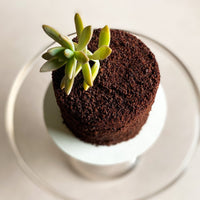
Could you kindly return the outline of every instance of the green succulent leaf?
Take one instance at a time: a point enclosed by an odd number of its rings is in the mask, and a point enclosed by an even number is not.
[[[104,26],[101,30],[99,38],[99,42],[98,47],[105,46],[103,45],[109,46],[110,42],[110,30],[108,26],[106,26],[108,25]]]
[[[81,33],[84,28],[82,20],[79,14],[77,13],[76,13],[74,18],[76,30],[77,36],[79,40]]]
[[[43,59],[48,60],[52,58],[54,56],[52,56],[47,52],[43,54],[42,57]]]
[[[69,49],[65,49],[64,52],[65,57],[69,59],[74,55],[74,52],[73,51]]]
[[[90,86],[88,85],[87,84],[84,80],[83,85],[83,87],[86,92],[88,90]]]
[[[44,72],[53,71],[58,69],[64,65],[64,63],[65,65],[67,61],[66,60],[61,62],[59,62],[57,57],[54,57],[52,58],[43,64],[41,68],[40,67],[40,72]]]
[[[58,53],[55,57],[57,57],[59,62],[67,61],[67,59],[64,54],[64,52],[62,52]]]
[[[88,62],[89,60],[89,59],[85,53],[81,51],[75,51],[74,54],[75,57],[79,63],[84,64]]]
[[[82,64],[78,62],[77,62],[75,74],[75,78],[81,70],[82,68]]]
[[[49,49],[48,49],[47,53],[52,56],[56,56],[56,55],[61,52],[66,48],[62,47],[54,47]]]
[[[93,65],[91,69],[93,81],[94,81],[99,71],[100,66],[100,62],[97,60]]]
[[[76,51],[78,44],[79,43],[74,42],[73,43]]]
[[[77,62],[75,58],[73,57],[69,59],[66,65],[65,69],[65,73],[67,77],[67,78],[72,79],[72,78],[75,74],[76,66],[76,62]]]
[[[49,50],[47,52],[42,55],[42,58],[46,59],[44,60],[49,60],[54,57],[56,58],[57,57],[59,62],[61,62],[65,60],[66,60],[66,58],[63,53],[62,51],[58,52],[58,53],[54,55],[56,56],[53,56],[48,52]]]
[[[90,40],[92,36],[92,31],[93,33],[91,26],[88,26],[84,28],[80,36],[77,48],[78,51],[82,50],[86,47]]]
[[[60,33],[55,29],[53,27],[46,25],[41,26],[43,27],[43,29],[48,36],[49,36],[54,40],[63,46],[64,44],[60,37]]]
[[[74,81],[74,76],[72,79],[66,78],[65,79],[65,91],[67,95],[69,95],[72,89]]]
[[[64,76],[61,81],[60,86],[61,89],[64,89],[65,87],[65,82],[66,76]]]
[[[82,65],[82,71],[84,79],[85,82],[90,86],[94,85],[93,84],[92,76],[91,69],[88,61],[86,64]]]
[[[88,55],[89,59],[94,60],[103,60],[108,57],[111,53],[112,51],[110,47],[103,45],[105,46],[102,46],[96,50],[93,54],[94,55]]]
[[[98,60],[96,61],[95,62],[92,67],[91,69],[92,75],[92,77],[93,81],[94,81],[99,71],[100,66],[100,62]],[[83,86],[84,90],[86,90],[87,91],[89,87],[89,84],[88,86],[84,80]]]
[[[86,50],[87,56],[91,56],[92,54],[92,52],[88,50]]]
[[[74,51],[74,45],[71,39],[66,36],[62,35],[59,36],[63,43],[63,46],[70,49],[70,50]]]

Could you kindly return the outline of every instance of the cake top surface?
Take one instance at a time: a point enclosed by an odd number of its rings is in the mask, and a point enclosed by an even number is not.
[[[60,83],[64,73],[64,69],[61,68],[53,72],[53,83],[58,103],[63,104],[67,110],[74,118],[79,119],[81,123],[89,123],[95,125],[97,122],[101,124],[123,122],[127,123],[146,108],[150,104],[152,104],[160,81],[160,75],[158,65],[154,55],[146,45],[136,37],[131,34],[121,30],[111,29],[111,38],[110,45],[112,52],[110,56],[104,60],[99,62],[101,67],[99,73],[94,82],[94,85],[86,91],[84,91],[82,85],[83,81],[83,77],[81,73],[76,77],[71,93],[68,97],[65,93],[64,90],[60,89]],[[100,28],[94,31],[93,36],[87,48],[93,53],[98,47],[98,40],[100,32]]]

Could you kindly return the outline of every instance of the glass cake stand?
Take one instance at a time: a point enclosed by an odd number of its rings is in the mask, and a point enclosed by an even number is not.
[[[47,131],[43,115],[43,103],[46,91],[51,81],[51,75],[48,73],[39,73],[40,67],[44,61],[41,57],[42,52],[54,44],[50,45],[37,54],[28,64],[24,66],[16,78],[10,93],[7,105],[6,116],[6,127],[9,140],[18,162],[25,174],[38,185],[54,195],[63,199],[77,199],[98,200],[102,199],[129,200],[135,200],[146,199],[155,195],[165,190],[176,182],[181,176],[187,168],[197,146],[199,137],[199,115],[200,111],[199,100],[199,94],[195,83],[190,73],[182,61],[178,58],[168,49],[158,42],[144,35],[130,32],[140,38],[154,53],[159,64],[161,76],[161,84],[166,97],[167,107],[167,114],[161,134],[154,145],[140,157],[135,167],[124,175],[117,178],[111,178],[107,180],[96,181],[87,179],[77,173],[70,164],[70,157],[60,150],[53,141]]]

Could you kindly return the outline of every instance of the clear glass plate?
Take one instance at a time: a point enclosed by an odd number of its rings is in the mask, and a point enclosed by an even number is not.
[[[154,195],[166,189],[178,180],[187,167],[197,146],[199,135],[199,95],[195,83],[185,65],[170,51],[166,47],[154,40],[141,34],[135,34],[149,47],[156,56],[160,68],[161,76],[161,82],[166,96],[167,104],[167,115],[164,127],[160,136],[156,143],[146,153],[141,156],[137,165],[134,169],[127,174],[119,178],[105,181],[92,181],[82,177],[73,170],[69,163],[69,159],[54,143],[47,132],[43,116],[43,102],[46,91],[51,81],[51,75],[48,73],[39,73],[39,69],[44,61],[41,57],[46,48],[37,54],[19,73],[12,87],[8,101],[6,115],[6,123],[7,131],[10,142],[19,164],[23,170],[36,184],[62,199],[77,199],[98,200],[103,199],[128,200],[145,199]]]

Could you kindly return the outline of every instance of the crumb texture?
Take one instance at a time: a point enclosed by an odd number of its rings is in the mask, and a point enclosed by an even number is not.
[[[64,91],[60,89],[60,84],[61,80],[64,75],[64,67],[52,73],[54,90],[58,106],[60,107],[61,113],[65,124],[71,129],[75,136],[76,136],[82,140],[98,145],[109,145],[118,143],[129,139],[137,135],[139,131],[147,119],[156,95],[160,80],[159,68],[154,55],[146,45],[136,37],[124,31],[112,29],[111,32],[111,41],[110,45],[112,52],[108,58],[100,62],[101,67],[93,86],[88,89],[88,91],[84,91],[83,86],[83,77],[81,72],[77,77],[76,76],[73,88],[69,96],[66,95]],[[88,47],[89,50],[93,52],[98,48],[98,40],[100,29],[94,30],[92,39]]]

